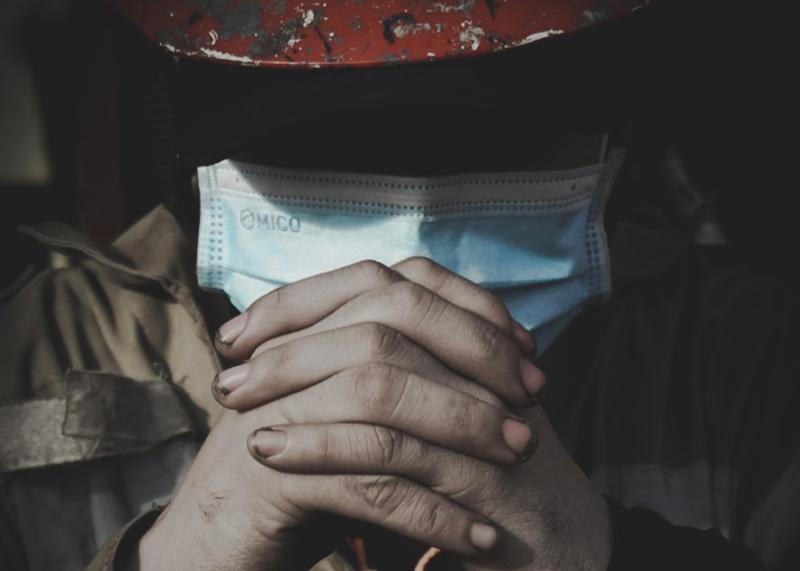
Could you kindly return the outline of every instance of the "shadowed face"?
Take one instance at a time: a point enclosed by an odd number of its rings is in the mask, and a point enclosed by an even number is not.
[[[306,169],[387,174],[409,176],[432,176],[456,173],[568,169],[597,163],[602,139],[600,134],[561,131],[531,117],[520,116],[520,110],[506,110],[499,104],[494,108],[438,107],[411,106],[328,113],[317,118],[283,127],[249,144],[235,158],[252,163]]]

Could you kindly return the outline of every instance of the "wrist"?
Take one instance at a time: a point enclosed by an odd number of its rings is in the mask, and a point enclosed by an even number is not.
[[[233,569],[245,571],[268,568],[289,569],[283,560],[287,556],[290,532],[286,530],[266,533],[264,528],[255,529],[241,509],[215,513],[184,510],[173,503],[162,514],[138,542],[138,548],[120,569],[124,571],[155,570],[168,570],[172,571],[210,569],[218,570]],[[262,521],[269,518],[264,514]]]

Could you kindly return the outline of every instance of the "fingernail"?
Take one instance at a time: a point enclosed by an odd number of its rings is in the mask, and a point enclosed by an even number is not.
[[[217,340],[222,344],[226,346],[232,345],[243,331],[246,324],[247,317],[247,313],[242,313],[222,325],[217,332]]]
[[[537,347],[535,340],[532,334],[523,326],[518,321],[513,321],[512,326],[513,336],[517,342],[525,352],[525,353],[535,359],[535,355]]]
[[[520,374],[523,387],[531,398],[533,402],[539,403],[539,395],[545,384],[546,378],[543,372],[529,360],[524,357],[520,359]]]
[[[524,461],[531,457],[536,449],[537,442],[532,428],[527,424],[517,420],[508,418],[503,421],[502,427],[502,431],[505,442],[510,450],[516,454],[520,459]]]
[[[285,432],[268,427],[264,427],[257,430],[251,434],[248,445],[251,454],[257,458],[266,459],[281,453],[286,448],[287,440],[287,436]]]
[[[494,546],[498,538],[498,534],[495,528],[484,523],[476,522],[470,527],[469,536],[471,542],[474,547],[482,551],[488,551]]]
[[[215,388],[218,393],[223,396],[227,396],[233,391],[244,383],[249,373],[249,368],[248,364],[243,364],[223,371],[218,374],[215,381]]]

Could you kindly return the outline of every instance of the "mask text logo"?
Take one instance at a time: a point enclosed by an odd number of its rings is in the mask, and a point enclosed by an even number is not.
[[[299,219],[295,217],[291,217],[269,213],[258,213],[248,209],[240,211],[240,222],[243,227],[248,230],[273,231],[299,233],[301,228],[301,223]]]

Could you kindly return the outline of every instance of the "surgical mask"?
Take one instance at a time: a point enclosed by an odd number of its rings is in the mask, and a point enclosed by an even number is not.
[[[610,293],[608,253],[602,222],[605,202],[622,160],[623,150],[611,150],[605,163],[563,171],[470,174],[424,178],[323,172],[257,166],[228,160],[197,170],[202,205],[196,268],[200,286],[225,292],[236,309],[243,311],[259,297],[286,284],[369,258],[390,265],[412,256],[424,256],[495,293],[505,303],[513,317],[535,335],[540,350],[544,350],[589,301]]]

